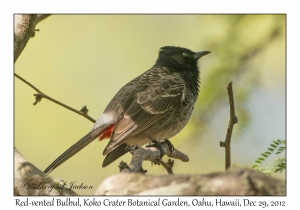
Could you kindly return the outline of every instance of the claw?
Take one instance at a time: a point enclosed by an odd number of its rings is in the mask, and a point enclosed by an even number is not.
[[[152,140],[152,144],[147,145],[146,147],[155,147],[160,150],[160,158],[162,158],[165,154],[165,152],[160,144],[157,140]]]
[[[173,154],[172,153],[174,150],[175,149],[173,145],[170,141],[169,139],[164,139],[165,143],[167,143],[169,147],[170,151],[171,152],[169,156]]]
[[[138,146],[137,145],[131,144],[132,145],[127,145],[125,149],[126,151],[131,153],[132,154],[133,154],[134,150],[138,149]]]

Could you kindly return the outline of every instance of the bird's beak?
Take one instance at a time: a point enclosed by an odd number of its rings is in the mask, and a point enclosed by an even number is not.
[[[194,60],[195,59],[198,59],[204,56],[205,55],[209,54],[210,53],[212,52],[208,51],[201,51],[196,53],[193,55]]]

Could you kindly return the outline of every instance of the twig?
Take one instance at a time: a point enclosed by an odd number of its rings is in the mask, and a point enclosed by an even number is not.
[[[220,147],[225,147],[225,169],[228,170],[231,164],[231,148],[230,150],[231,142],[231,138],[234,124],[238,123],[238,119],[235,113],[234,101],[232,87],[232,82],[230,82],[227,87],[229,100],[230,108],[230,118],[226,136],[225,142],[220,141]]]
[[[172,169],[174,164],[174,160],[169,159],[168,162],[165,162],[161,160],[161,162],[160,162],[163,167],[167,170],[168,174],[174,174]]]
[[[80,111],[79,111],[73,108],[58,101],[50,97],[42,92],[30,83],[23,78],[18,75],[15,72],[14,75],[15,76],[22,81],[28,85],[36,91],[37,91],[37,94],[34,94],[36,101],[32,104],[35,105],[39,102],[40,102],[42,98],[45,98],[59,105],[64,107],[69,110],[74,112],[86,118],[92,122],[94,123],[97,121],[95,120],[87,114],[87,109],[85,105]]]

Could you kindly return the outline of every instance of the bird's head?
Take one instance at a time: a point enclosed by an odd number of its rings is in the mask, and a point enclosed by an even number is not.
[[[158,58],[156,61],[156,65],[168,67],[170,67],[175,70],[178,71],[182,70],[187,68],[191,70],[198,70],[197,62],[199,58],[200,58],[210,53],[210,51],[206,51],[194,52],[188,49],[180,47],[169,46],[165,46],[165,47],[160,48]]]

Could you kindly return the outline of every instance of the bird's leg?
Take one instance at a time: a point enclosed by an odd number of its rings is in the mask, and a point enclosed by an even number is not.
[[[172,143],[171,143],[169,139],[164,139],[164,141],[169,147],[170,151],[170,155],[172,155],[172,153],[174,150],[175,149]]]
[[[159,149],[160,153],[160,157],[159,160],[154,162],[154,163],[159,165],[160,163],[160,161],[165,154],[165,152],[160,144],[157,140],[152,140],[152,143],[146,146],[147,147],[157,147],[155,148]]]

